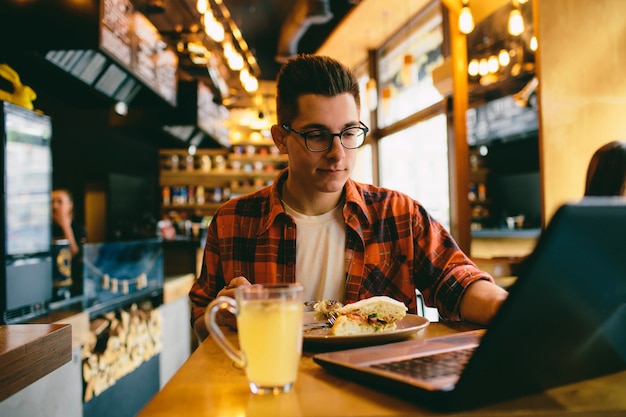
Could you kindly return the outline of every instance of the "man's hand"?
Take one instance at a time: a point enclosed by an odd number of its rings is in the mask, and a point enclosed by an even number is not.
[[[224,296],[232,298],[235,298],[235,289],[240,286],[250,286],[251,284],[245,277],[241,276],[232,279],[223,289],[218,292],[217,296]],[[216,316],[216,320],[219,325],[225,325],[233,329],[237,329],[236,317],[229,312],[224,310],[220,310]]]
[[[461,301],[460,310],[460,315],[463,320],[483,325],[487,325],[496,314],[502,304],[508,296],[508,292],[495,284],[485,280],[480,280],[473,283],[467,288]]]
[[[235,296],[235,288],[242,286],[248,286],[252,284],[243,276],[239,276],[234,278],[223,288],[217,293],[217,297],[224,296],[234,298]],[[222,310],[217,313],[216,318],[217,324],[223,326],[227,326],[233,329],[237,329],[236,317],[227,311]],[[201,342],[209,335],[208,327],[203,316],[194,322],[194,331]]]

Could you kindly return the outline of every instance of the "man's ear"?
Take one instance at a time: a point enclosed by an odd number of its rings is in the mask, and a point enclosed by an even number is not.
[[[273,140],[278,150],[283,154],[288,154],[288,150],[286,144],[286,138],[288,134],[283,128],[277,125],[273,125],[271,128],[271,132]]]

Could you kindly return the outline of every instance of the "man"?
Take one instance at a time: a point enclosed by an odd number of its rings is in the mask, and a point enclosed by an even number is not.
[[[87,236],[85,228],[74,219],[74,202],[72,193],[68,189],[62,188],[55,188],[51,194],[52,218],[52,236],[53,240],[67,240],[71,256],[71,293],[76,294],[82,293],[82,271],[83,267],[82,252],[82,245],[87,242]],[[66,291],[70,289],[62,286],[57,295],[61,297],[67,296]]]
[[[85,228],[74,220],[74,212],[73,197],[69,189],[59,188],[53,190],[51,194],[52,210],[53,230],[52,234],[54,239],[67,239],[71,253],[73,257],[78,255],[80,251],[80,244],[87,242]]]
[[[298,281],[304,285],[307,300],[332,299],[347,303],[377,295],[386,295],[406,303],[410,313],[417,313],[416,288],[420,291],[428,304],[437,307],[442,318],[488,324],[508,293],[496,285],[488,274],[481,271],[459,248],[451,236],[418,202],[399,192],[358,183],[350,179],[359,147],[363,144],[368,129],[359,121],[360,93],[358,83],[353,73],[337,61],[323,56],[298,55],[286,62],[279,74],[277,84],[277,124],[271,128],[273,140],[280,152],[288,155],[289,166],[277,176],[273,184],[254,193],[230,200],[217,211],[209,227],[201,274],[190,291],[193,327],[201,340],[208,335],[203,317],[207,304],[217,296],[234,296],[234,287],[253,283]],[[232,325],[232,318],[221,317],[222,323]]]

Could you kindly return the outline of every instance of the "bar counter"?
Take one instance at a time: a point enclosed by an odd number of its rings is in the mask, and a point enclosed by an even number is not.
[[[328,373],[313,361],[312,357],[317,352],[305,349],[300,364],[298,378],[292,392],[277,396],[256,396],[249,393],[246,377],[243,370],[237,368],[209,336],[196,350],[162,390],[139,412],[139,417],[216,416],[237,417],[241,416],[258,417],[279,416],[296,417],[350,416],[371,417],[440,415],[405,399],[381,392],[375,389]],[[581,416],[607,417],[626,415],[626,371],[548,390],[544,392],[507,401],[464,412],[442,414],[448,416],[479,416],[483,417],[506,416],[530,416],[537,417],[560,416]],[[476,329],[473,325],[462,323],[449,323],[441,322],[431,324],[417,333],[415,337],[426,338]],[[224,328],[225,335],[237,346],[236,332]]]
[[[0,325],[0,402],[32,383],[47,375],[71,360],[71,326],[67,324],[27,324],[23,325]]]

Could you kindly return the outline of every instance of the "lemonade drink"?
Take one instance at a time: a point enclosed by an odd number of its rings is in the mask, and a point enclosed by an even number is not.
[[[237,321],[240,347],[245,359],[245,369],[249,381],[261,390],[289,386],[295,382],[302,349],[302,338],[303,306],[300,300],[275,300],[270,301],[258,300],[240,300]]]

